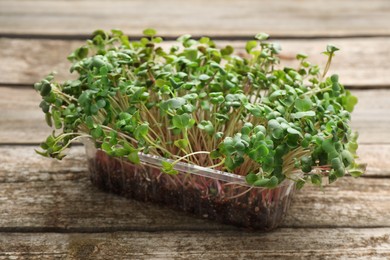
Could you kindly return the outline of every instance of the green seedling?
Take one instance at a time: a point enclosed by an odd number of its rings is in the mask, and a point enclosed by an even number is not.
[[[65,156],[64,151],[73,141],[86,136],[93,139],[98,147],[111,156],[123,157],[136,164],[140,163],[138,152],[153,154],[171,159],[173,163],[164,162],[161,166],[163,172],[174,175],[178,173],[174,167],[180,161],[246,176],[247,183],[259,187],[274,188],[295,172],[302,173],[297,181],[300,188],[307,180],[320,186],[325,175],[332,181],[349,173],[354,176],[362,175],[363,169],[356,162],[357,136],[350,128],[351,113],[358,100],[340,83],[337,75],[326,76],[337,48],[329,45],[325,53],[328,58],[324,71],[307,61],[307,56],[302,54],[296,55],[300,68],[280,68],[278,55],[280,47],[268,41],[268,34],[261,33],[243,46],[247,53],[244,57],[236,55],[232,46],[217,47],[211,39],[204,37],[197,41],[189,35],[182,36],[169,48],[163,47],[162,40],[153,29],[146,29],[140,41],[130,41],[119,29],[111,32],[96,31],[93,38],[74,51],[68,58],[72,62],[71,71],[78,74],[77,79],[56,83],[51,75],[34,85],[42,97],[40,105],[50,126],[54,126],[60,134],[49,136],[42,144],[39,153],[45,156],[61,159]]]

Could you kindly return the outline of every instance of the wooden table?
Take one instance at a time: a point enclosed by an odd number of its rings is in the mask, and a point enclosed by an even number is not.
[[[305,0],[265,1],[246,0],[188,1],[169,0],[159,1],[121,1],[59,0],[55,1],[33,0],[1,0],[0,6],[0,259],[16,258],[45,259],[61,258],[74,259],[173,258],[203,259],[242,258],[334,259],[339,258],[390,259],[390,2],[386,0],[336,1]],[[330,42],[340,47],[331,70],[338,73],[342,82],[360,99],[353,116],[352,126],[360,132],[360,160],[369,163],[367,174],[359,179],[347,177],[321,190],[308,185],[296,195],[288,215],[280,228],[270,233],[252,232],[195,218],[156,205],[129,200],[97,190],[89,180],[82,146],[75,146],[70,152],[70,156],[61,162],[39,157],[33,151],[51,130],[45,126],[42,113],[38,107],[40,97],[32,90],[32,84],[51,71],[57,70],[59,80],[69,77],[66,56],[97,28],[120,28],[136,39],[145,27],[155,27],[168,41],[182,33],[215,36],[220,45],[228,43],[242,48],[244,40],[261,31],[267,32],[283,46],[282,63],[291,66],[296,52],[306,52],[311,56],[310,60],[324,67],[325,59],[320,53]]]

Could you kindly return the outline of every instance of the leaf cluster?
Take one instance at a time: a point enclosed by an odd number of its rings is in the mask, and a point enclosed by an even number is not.
[[[299,68],[280,68],[278,54],[280,50],[278,45],[268,42],[268,34],[258,34],[253,41],[247,42],[244,56],[236,55],[232,46],[217,47],[214,41],[206,37],[195,40],[189,34],[177,38],[177,45],[167,46],[153,29],[145,29],[143,38],[138,41],[131,41],[120,30],[113,30],[109,33],[99,30],[95,32],[93,38],[74,51],[68,58],[72,63],[70,71],[78,74],[78,78],[60,83],[54,81],[52,74],[35,85],[35,89],[43,96],[40,106],[45,114],[47,123],[62,132],[57,136],[51,135],[41,146],[41,155],[62,159],[64,155],[63,151],[77,138],[87,136],[93,139],[97,146],[112,156],[125,157],[133,163],[139,163],[138,152],[153,154],[173,159],[174,163],[165,163],[161,169],[168,174],[177,174],[173,164],[182,161],[246,176],[248,183],[258,186],[274,188],[286,178],[292,178],[293,172],[303,172],[298,181],[300,185],[308,181],[320,185],[324,175],[333,181],[347,173],[358,177],[362,172],[361,166],[356,163],[357,135],[352,132],[349,124],[352,111],[358,100],[340,83],[337,75],[324,77],[337,48],[328,46],[326,71],[321,75],[319,67],[308,62],[306,55],[298,54]]]

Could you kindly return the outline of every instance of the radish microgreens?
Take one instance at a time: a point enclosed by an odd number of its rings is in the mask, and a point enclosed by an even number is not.
[[[41,145],[42,151],[37,151],[42,155],[59,159],[64,157],[64,151],[73,141],[86,136],[92,138],[98,147],[111,156],[126,157],[131,163],[140,164],[139,152],[161,156],[174,161],[162,163],[162,171],[168,174],[178,174],[173,165],[180,161],[246,176],[247,183],[257,186],[274,188],[286,178],[292,178],[293,172],[304,172],[297,180],[300,187],[307,181],[320,185],[324,176],[333,181],[347,173],[356,176],[362,175],[364,168],[356,163],[357,135],[352,132],[349,124],[351,112],[358,100],[340,83],[337,75],[325,77],[337,48],[329,45],[325,53],[329,59],[322,74],[319,67],[308,62],[305,54],[296,55],[300,64],[298,69],[286,68],[279,69],[278,46],[267,41],[268,34],[257,34],[255,39],[246,43],[244,56],[235,55],[233,47],[229,45],[219,49],[213,41],[206,37],[196,40],[189,35],[178,37],[178,44],[167,47],[153,29],[146,29],[141,41],[130,41],[120,30],[113,30],[109,33],[100,30],[95,32],[93,38],[70,55],[71,71],[79,74],[78,78],[60,83],[54,81],[52,74],[34,86],[43,98],[40,106],[45,114],[48,125],[62,131],[59,135],[52,134]]]

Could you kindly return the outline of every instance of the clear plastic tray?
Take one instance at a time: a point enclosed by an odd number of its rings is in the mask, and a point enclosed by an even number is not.
[[[149,201],[165,205],[172,208],[186,212],[199,217],[206,218],[229,224],[256,229],[267,230],[273,229],[279,225],[283,219],[290,204],[292,196],[295,190],[295,182],[286,179],[281,185],[274,189],[259,188],[247,184],[244,177],[238,175],[180,162],[173,167],[180,172],[176,175],[169,175],[161,172],[161,162],[170,160],[156,156],[144,154],[140,154],[141,165],[135,165],[124,159],[110,157],[104,151],[97,149],[90,140],[85,142],[92,183],[102,189],[130,198],[143,201]]]

